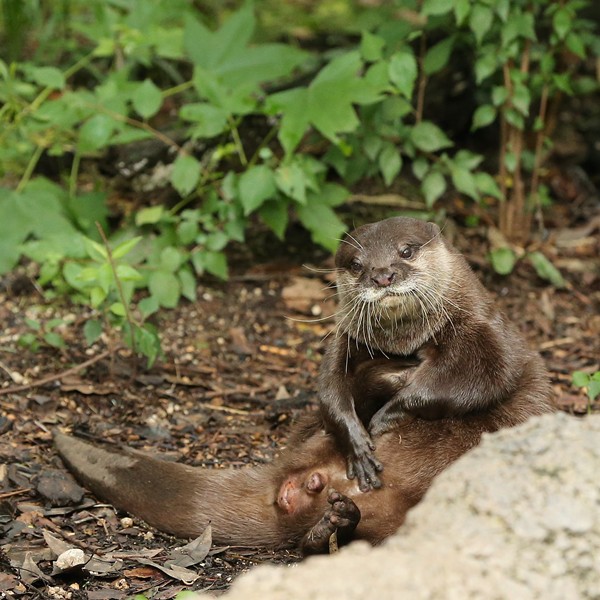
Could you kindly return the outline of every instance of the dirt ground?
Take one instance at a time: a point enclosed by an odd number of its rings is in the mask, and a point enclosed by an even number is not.
[[[199,281],[198,301],[159,315],[165,356],[150,371],[123,350],[108,353],[105,341],[87,349],[81,345],[81,328],[90,315],[79,306],[46,302],[24,274],[4,278],[0,292],[0,598],[63,598],[118,599],[140,594],[157,599],[169,599],[183,589],[223,591],[238,574],[261,562],[291,564],[299,559],[297,552],[274,552],[253,548],[214,547],[197,551],[197,564],[189,567],[196,579],[164,567],[172,549],[187,543],[151,529],[87,495],[79,499],[76,488],[70,501],[47,491],[61,464],[52,447],[52,429],[75,432],[88,439],[125,444],[138,449],[163,453],[166,458],[204,467],[240,466],[268,461],[285,444],[290,422],[303,411],[315,409],[316,376],[323,349],[322,339],[331,328],[332,321],[301,322],[334,312],[329,276],[302,266],[331,267],[330,259],[300,232],[286,247],[269,240],[275,261],[265,257],[263,238],[232,251],[233,274],[229,282]],[[581,213],[566,205],[557,205],[550,218],[551,235],[539,247],[560,269],[570,284],[560,291],[538,277],[532,267],[523,261],[509,278],[495,276],[485,258],[485,229],[462,227],[458,204],[446,229],[486,285],[547,361],[560,408],[577,415],[600,410],[600,403],[590,406],[584,391],[571,386],[571,372],[600,370],[600,228],[588,227],[600,214],[600,204],[596,199]],[[26,318],[42,321],[59,316],[69,323],[60,330],[67,343],[63,351],[42,346],[36,353],[19,347],[18,339],[30,330]],[[102,561],[58,573],[54,560],[65,548],[78,548]]]

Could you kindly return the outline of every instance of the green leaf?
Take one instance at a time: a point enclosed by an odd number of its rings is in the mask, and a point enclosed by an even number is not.
[[[198,160],[192,156],[184,154],[180,154],[175,161],[173,171],[171,175],[171,182],[178,193],[182,196],[186,196],[192,192],[196,187],[199,181],[201,172],[201,166]]]
[[[46,332],[43,337],[44,341],[49,345],[56,348],[63,349],[66,347],[65,341],[61,335],[55,332]]]
[[[510,248],[506,247],[493,249],[490,253],[491,262],[495,272],[501,275],[507,275],[511,273],[516,262],[516,256]]]
[[[330,207],[336,207],[341,205],[347,200],[350,195],[348,189],[341,185],[331,182],[327,182],[322,186],[320,190],[316,190],[321,201]]]
[[[386,143],[383,149],[379,155],[378,162],[379,169],[384,179],[385,185],[389,187],[393,182],[400,171],[402,164],[401,156],[399,151],[392,143]]]
[[[382,51],[385,45],[385,40],[382,38],[367,31],[363,31],[361,39],[360,49],[362,57],[367,61],[372,62],[380,60],[382,57]]]
[[[97,308],[105,300],[107,296],[107,292],[102,288],[97,286],[90,289],[90,303],[93,308]]]
[[[580,36],[572,32],[567,34],[565,42],[568,49],[576,55],[582,59],[586,59],[586,51],[584,42]]]
[[[78,149],[83,153],[93,152],[98,150],[107,146],[116,127],[116,122],[109,116],[102,114],[97,114],[86,121],[79,130]]]
[[[90,239],[86,237],[84,240],[85,248],[88,256],[93,260],[97,262],[105,262],[108,258],[108,253],[105,247],[101,244]]]
[[[135,218],[135,222],[137,226],[140,226],[148,224],[155,224],[161,221],[162,218],[165,211],[163,205],[154,206],[141,209],[136,213]]]
[[[425,55],[423,63],[423,69],[426,75],[431,75],[443,69],[447,64],[451,55],[454,43],[454,36],[449,36],[447,37],[430,48]]]
[[[489,104],[485,104],[477,108],[473,116],[473,121],[471,129],[472,131],[489,125],[494,122],[497,114],[497,111],[495,107]]]
[[[62,90],[65,86],[66,81],[62,72],[58,69],[54,67],[36,67],[31,70],[30,75],[32,80],[42,86],[58,90]]]
[[[181,118],[196,123],[192,131],[195,137],[208,138],[216,136],[228,129],[228,119],[229,115],[228,111],[220,107],[207,103],[190,103],[182,106],[179,112]]]
[[[588,396],[591,402],[592,401],[596,398],[596,397],[600,395],[600,381],[593,380],[589,382],[588,389]]]
[[[280,200],[271,200],[263,204],[260,209],[259,214],[264,223],[271,229],[280,240],[284,239],[285,233],[289,219],[287,204]]]
[[[306,202],[306,190],[310,179],[304,170],[296,161],[288,165],[282,164],[275,172],[275,182],[278,188],[286,195],[303,204]]]
[[[426,204],[428,208],[431,208],[434,204],[441,196],[445,192],[447,185],[445,177],[438,171],[433,170],[429,172],[423,180],[421,185],[421,189],[425,198]]]
[[[471,6],[471,0],[455,0],[454,5],[454,12],[456,23],[459,27],[463,24],[470,12]]]
[[[160,266],[162,270],[174,273],[178,270],[182,262],[183,258],[180,252],[177,248],[171,246],[167,246],[161,251],[160,260]]]
[[[507,99],[509,94],[507,88],[500,86],[495,86],[492,91],[492,102],[495,107],[501,106]]]
[[[430,162],[426,158],[420,157],[413,161],[412,165],[412,169],[413,173],[417,179],[421,181],[426,175],[430,168]]]
[[[572,27],[572,18],[571,11],[566,7],[561,7],[554,13],[552,22],[554,30],[559,38],[559,39],[563,40]]]
[[[144,298],[138,303],[138,309],[144,319],[157,312],[160,307],[157,299],[152,296]]]
[[[300,220],[305,227],[310,231],[313,240],[332,252],[336,249],[340,238],[346,230],[346,226],[341,222],[335,213],[331,208],[320,201],[318,195],[310,195],[306,205],[297,207],[297,213]]]
[[[524,116],[528,116],[531,99],[531,95],[528,88],[524,85],[520,84],[514,86],[512,98],[512,103],[515,108]]]
[[[556,288],[565,288],[566,283],[559,270],[539,251],[536,251],[528,254],[528,259],[534,267],[539,277],[551,282]]]
[[[179,270],[178,275],[181,285],[182,295],[191,302],[195,302],[197,298],[197,284],[196,279],[193,273],[189,267],[185,266]]]
[[[151,323],[146,323],[141,327],[134,325],[135,346],[138,351],[147,358],[147,365],[149,369],[152,366],[161,353],[161,348],[160,339],[157,331]]]
[[[322,69],[307,88],[297,88],[274,94],[269,97],[266,104],[267,112],[271,114],[282,114],[281,126],[278,135],[286,154],[290,155],[311,125],[334,144],[340,144],[339,134],[353,132],[360,124],[352,104],[369,104],[379,100],[387,84],[380,82],[376,84],[371,80],[361,79],[360,72],[363,65],[359,52],[352,51],[338,56]]]
[[[572,375],[572,381],[575,386],[579,387],[583,387],[587,386],[590,380],[590,375],[582,371],[575,371]]]
[[[469,26],[474,35],[479,45],[486,33],[490,30],[493,20],[493,11],[490,7],[480,4],[475,4],[472,9],[469,16]]]
[[[411,49],[407,47],[393,54],[389,62],[389,68],[388,72],[390,80],[404,97],[408,99],[412,98],[414,86],[418,73],[417,61]]]
[[[88,346],[90,346],[98,340],[102,334],[103,329],[101,321],[96,319],[91,319],[85,322],[83,329],[84,336]]]
[[[475,179],[475,183],[479,192],[485,195],[491,196],[498,199],[502,199],[502,194],[500,189],[498,185],[493,177],[487,173],[483,172],[478,172],[474,174]]]
[[[229,277],[228,271],[227,260],[225,254],[221,252],[215,252],[205,251],[203,254],[203,261],[205,270],[223,280],[225,280]]]
[[[486,46],[482,48],[482,53],[476,60],[474,69],[476,78],[476,83],[479,84],[492,75],[496,70],[498,66],[498,57],[492,46]]]
[[[455,165],[450,166],[452,182],[457,190],[475,199],[479,199],[479,194],[477,188],[474,175],[467,169],[463,167]]]
[[[126,311],[124,305],[120,302],[114,302],[109,308],[110,312],[116,316],[125,317],[126,313]]]
[[[418,149],[427,152],[434,152],[443,148],[449,147],[453,145],[443,131],[436,125],[428,121],[423,121],[413,126],[410,132],[410,139]]]
[[[120,264],[116,266],[116,270],[117,278],[121,281],[139,281],[143,280],[143,276],[133,267],[127,264]]]
[[[169,308],[174,308],[177,306],[181,292],[181,286],[178,278],[172,272],[161,270],[157,270],[150,274],[148,281],[148,287],[151,294],[158,302],[162,307]]]
[[[244,210],[244,215],[249,215],[261,206],[267,200],[272,199],[275,195],[277,190],[275,178],[273,171],[265,165],[257,165],[250,168],[239,177],[239,189],[240,201]]]
[[[113,259],[120,259],[126,255],[143,239],[142,236],[138,236],[120,243],[112,251],[112,255]]]
[[[502,47],[506,48],[516,39],[520,37],[532,40],[536,40],[534,19],[533,12],[521,12],[516,10],[510,13],[504,25],[501,30],[501,37]]]
[[[211,72],[221,81],[226,82],[230,89],[244,87],[248,90],[256,88],[261,84],[290,74],[294,68],[305,62],[308,54],[289,45],[279,44],[250,44],[255,27],[255,20],[251,4],[246,2],[243,7],[232,15],[217,31],[212,32],[197,19],[187,16],[184,31],[184,45],[187,53],[196,66]]]
[[[132,95],[132,103],[135,111],[145,119],[149,118],[156,114],[162,106],[163,98],[161,91],[150,79],[146,79],[143,83],[137,85]]]
[[[434,15],[432,16],[442,15],[452,11],[453,7],[453,2],[450,0],[425,0],[423,3],[422,11],[421,11],[423,15]]]

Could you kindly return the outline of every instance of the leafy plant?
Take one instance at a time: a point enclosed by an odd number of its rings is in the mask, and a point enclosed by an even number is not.
[[[591,404],[596,398],[600,396],[600,370],[590,374],[581,371],[575,371],[572,376],[573,384],[578,387],[586,388],[587,395],[589,400],[590,407],[591,409]]]
[[[18,344],[31,350],[36,351],[42,346],[48,346],[59,349],[63,349],[67,346],[61,332],[56,330],[66,324],[63,319],[56,318],[43,322],[34,319],[26,318],[25,321],[29,331],[19,337]]]
[[[207,273],[223,279],[229,275],[224,249],[232,241],[242,242],[249,223],[258,217],[282,240],[292,213],[309,230],[315,242],[333,251],[345,227],[336,213],[355,181],[374,176],[390,187],[402,172],[414,175],[429,211],[450,187],[485,206],[499,203],[498,223],[507,243],[492,252],[492,263],[499,272],[510,272],[530,232],[532,209],[539,209],[546,193],[539,180],[553,127],[551,106],[563,94],[593,89],[593,82],[577,73],[577,61],[600,46],[595,26],[579,16],[584,0],[532,1],[401,0],[401,13],[371,12],[358,46],[312,56],[290,44],[254,42],[257,23],[251,4],[246,3],[216,27],[208,27],[190,2],[115,2],[71,0],[62,50],[52,39],[58,21],[30,10],[26,13],[40,33],[40,46],[16,61],[0,63],[0,172],[8,184],[0,192],[0,273],[10,270],[24,256],[40,264],[40,283],[52,293],[67,293],[106,315],[105,322],[123,328],[131,343],[153,361],[158,349],[145,318],[159,307],[174,308],[182,297],[194,300],[196,275]],[[170,150],[172,162],[162,168],[180,200],[173,206],[146,206],[123,220],[116,232],[109,229],[106,187],[86,185],[87,167],[114,146],[153,139]],[[497,175],[481,171],[483,156],[455,146],[452,137],[429,112],[428,95],[433,79],[443,76],[459,53],[474,56],[473,77],[477,85],[476,108],[471,116],[473,129],[498,127],[500,143]],[[64,188],[36,175],[41,159],[62,159]],[[560,286],[563,280],[545,257],[535,252],[527,255],[539,274]],[[176,115],[175,132],[160,125],[172,114]],[[147,295],[137,306],[133,302],[135,289]],[[91,340],[98,327],[90,324],[85,335]],[[254,140],[243,133],[256,123]],[[565,52],[578,60],[564,61]]]

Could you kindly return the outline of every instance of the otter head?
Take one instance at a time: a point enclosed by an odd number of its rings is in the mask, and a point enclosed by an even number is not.
[[[447,248],[437,225],[411,218],[396,217],[363,226],[346,235],[336,254],[337,282],[342,309],[338,324],[341,330],[360,340],[377,345],[377,329],[389,332],[390,324],[407,325],[415,321],[432,324],[442,315],[443,297],[451,280],[450,263],[452,256]]]

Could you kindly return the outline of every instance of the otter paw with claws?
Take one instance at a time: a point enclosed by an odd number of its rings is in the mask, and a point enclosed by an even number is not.
[[[383,470],[383,466],[374,455],[373,451],[369,448],[368,450],[363,450],[347,457],[347,477],[351,479],[357,478],[360,491],[367,492],[373,488],[381,488],[381,482],[377,474]]]
[[[336,532],[340,541],[347,541],[361,519],[361,513],[356,504],[348,497],[334,490],[330,490],[327,500],[330,506],[318,523],[311,528],[302,541],[301,547],[304,554],[313,554],[326,552],[329,546],[329,540],[332,534]]]

